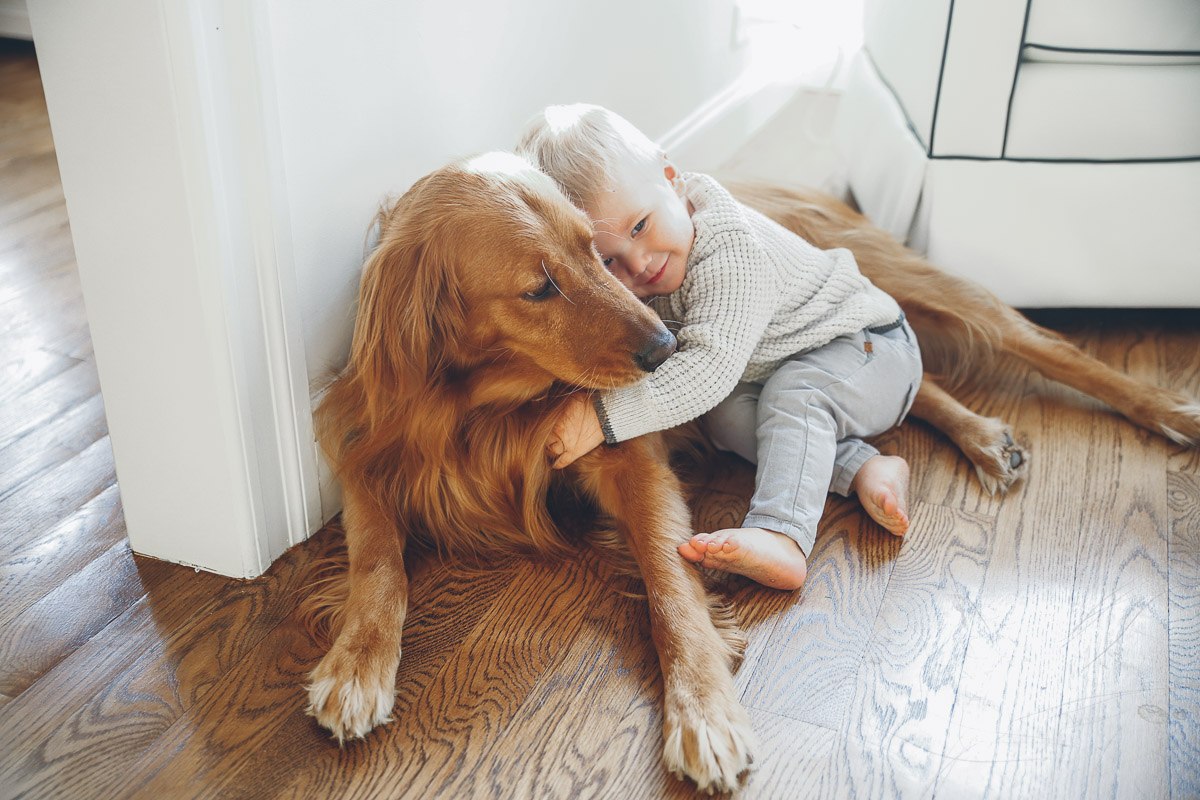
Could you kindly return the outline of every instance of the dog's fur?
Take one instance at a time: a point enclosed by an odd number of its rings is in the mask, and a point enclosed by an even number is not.
[[[750,764],[754,737],[730,675],[744,645],[723,609],[706,595],[699,575],[675,550],[692,532],[679,481],[668,465],[668,438],[660,433],[591,452],[562,473],[549,468],[544,450],[556,406],[569,391],[603,389],[634,382],[669,355],[673,342],[660,321],[604,270],[592,247],[590,225],[545,175],[512,155],[491,154],[441,169],[422,179],[381,216],[380,240],[364,269],[351,358],[318,410],[318,436],[343,485],[349,580],[332,647],[311,675],[310,713],[339,740],[361,736],[390,719],[408,594],[403,552],[408,537],[425,541],[449,558],[501,551],[564,555],[571,546],[551,521],[545,501],[554,481],[569,481],[615,521],[618,540],[635,559],[642,577],[664,681],[664,759],[667,767],[708,791],[734,790]],[[954,400],[936,381],[953,386],[1002,352],[1023,358],[1045,374],[1094,395],[1149,429],[1193,445],[1200,436],[1200,408],[1186,398],[1132,380],[1089,358],[1064,340],[1034,325],[982,289],[940,272],[833,198],[759,187],[739,193],[744,200],[822,248],[845,246],[854,252],[864,273],[898,300],[917,331],[924,358],[935,374],[924,381],[911,413],[945,431],[971,460],[989,491],[1004,491],[1023,475],[1029,460],[1003,421],[976,416]]]

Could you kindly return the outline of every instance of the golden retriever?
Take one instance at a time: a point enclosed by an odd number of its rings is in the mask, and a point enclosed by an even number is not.
[[[734,688],[731,673],[744,645],[724,608],[705,593],[700,574],[675,551],[693,533],[679,480],[669,466],[667,436],[657,434],[593,451],[563,472],[550,469],[545,451],[556,407],[569,391],[606,389],[636,381],[672,354],[675,341],[659,319],[604,269],[592,245],[592,226],[545,175],[515,155],[492,153],[453,164],[424,177],[380,216],[380,240],[364,267],[350,361],[317,410],[318,437],[343,486],[349,579],[332,646],[310,676],[309,712],[340,741],[361,736],[390,719],[407,605],[406,539],[423,540],[449,558],[499,550],[564,555],[570,546],[551,521],[546,499],[554,481],[569,481],[616,521],[618,538],[640,569],[664,682],[663,757],[667,768],[707,791],[735,790],[751,763],[754,735]],[[926,363],[942,373],[925,381],[911,413],[945,431],[975,465],[980,478],[991,491],[1006,490],[1027,469],[1028,457],[1002,421],[973,415],[934,381],[963,379],[998,352],[1012,352],[1051,377],[1090,392],[1142,425],[1186,443],[1200,439],[1200,408],[1186,398],[1136,382],[1085,356],[1070,344],[1029,322],[980,288],[941,273],[833,198],[761,187],[741,193],[744,200],[821,247],[849,247],[871,280],[897,298],[917,331]]]

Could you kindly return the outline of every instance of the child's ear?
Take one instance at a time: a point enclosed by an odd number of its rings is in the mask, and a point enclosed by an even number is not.
[[[682,198],[685,193],[685,187],[684,182],[680,173],[676,167],[664,154],[662,158],[663,162],[663,170],[664,176],[678,195]]]

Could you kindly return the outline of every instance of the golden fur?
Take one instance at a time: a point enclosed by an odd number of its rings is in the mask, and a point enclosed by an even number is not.
[[[361,736],[390,719],[407,599],[404,549],[407,538],[424,542],[449,559],[499,551],[565,555],[573,545],[553,523],[546,502],[556,480],[569,482],[615,523],[606,543],[633,557],[644,582],[654,638],[664,678],[664,762],[671,771],[692,778],[702,790],[733,790],[749,767],[753,736],[730,677],[743,645],[725,610],[705,593],[698,574],[675,550],[692,532],[679,480],[668,464],[668,438],[660,433],[591,452],[562,473],[549,469],[544,449],[556,404],[570,391],[603,389],[636,381],[644,372],[646,355],[659,362],[671,351],[663,324],[603,269],[591,245],[591,226],[545,175],[513,156],[493,154],[443,168],[417,182],[397,203],[381,212],[381,239],[364,268],[351,357],[317,412],[319,438],[343,486],[348,567],[323,576],[317,596],[338,614],[322,618],[336,638],[310,679],[310,712],[340,740]],[[993,491],[1003,491],[1023,475],[1029,458],[1002,421],[980,417],[958,404],[940,384],[953,388],[1002,352],[1022,357],[1050,376],[1095,395],[1139,423],[1185,442],[1200,439],[1200,412],[1189,399],[1132,381],[1029,322],[985,291],[939,271],[833,198],[764,187],[738,189],[745,201],[821,247],[846,246],[854,252],[864,273],[899,301],[917,331],[929,374],[911,412],[945,431],[975,464],[981,480]]]

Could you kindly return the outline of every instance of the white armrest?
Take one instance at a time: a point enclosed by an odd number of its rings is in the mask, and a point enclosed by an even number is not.
[[[870,0],[865,9],[865,45],[882,77],[899,98],[928,152],[934,155],[1000,157],[1010,97],[1019,57],[1027,4],[1025,0],[988,0],[984,2],[959,2],[951,6],[950,0]]]

